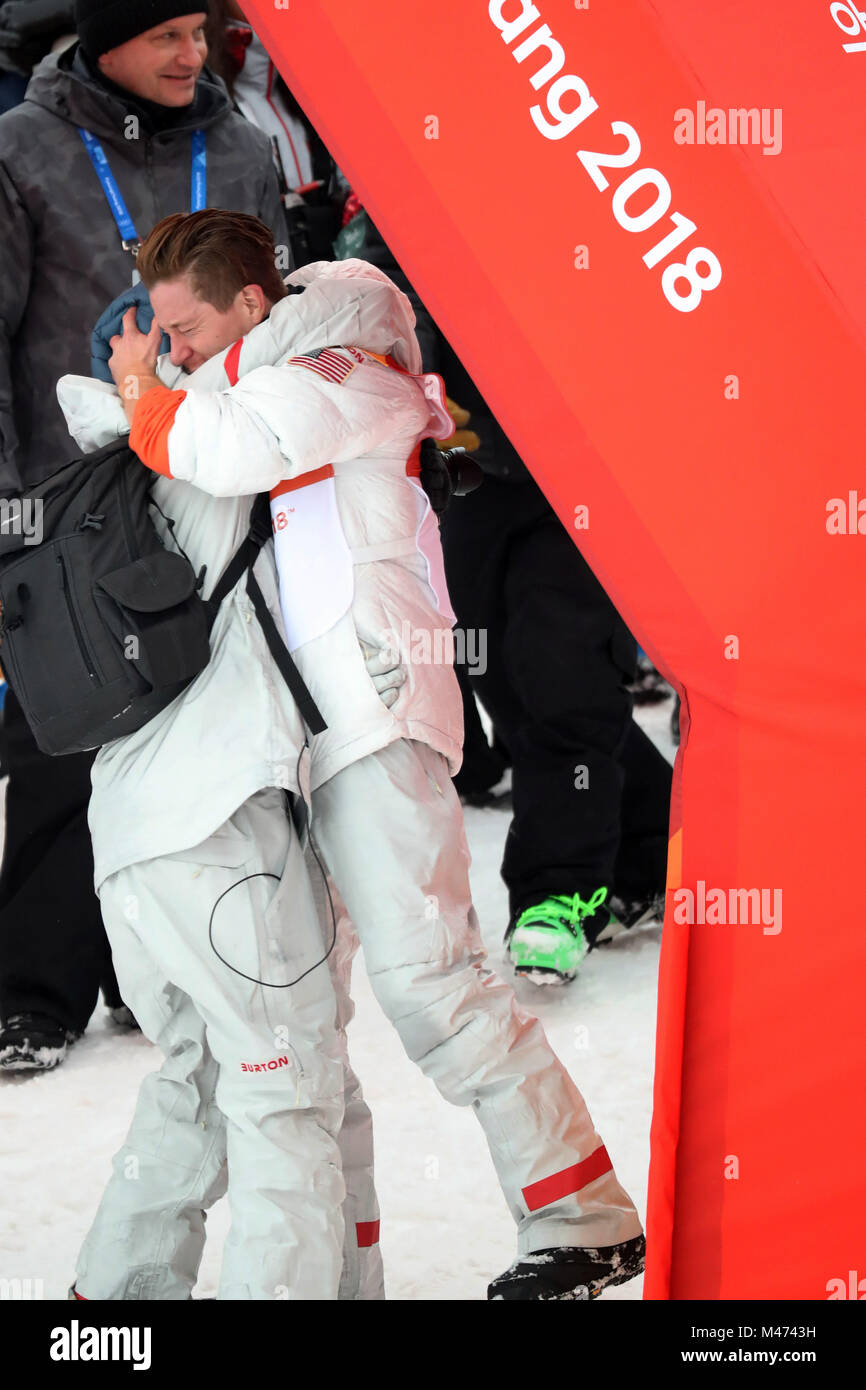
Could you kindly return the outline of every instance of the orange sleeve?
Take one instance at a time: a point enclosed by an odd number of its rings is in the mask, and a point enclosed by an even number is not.
[[[147,467],[167,477],[172,477],[169,464],[168,438],[178,409],[186,397],[186,391],[173,391],[162,384],[146,392],[136,404],[130,436],[130,447]]]

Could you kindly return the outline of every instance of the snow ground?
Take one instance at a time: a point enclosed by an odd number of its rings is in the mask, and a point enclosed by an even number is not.
[[[514,1226],[501,1194],[483,1136],[472,1112],[449,1106],[409,1060],[373,998],[359,954],[353,978],[357,1012],[349,1034],[352,1057],[374,1115],[382,1246],[388,1298],[399,1300],[484,1300],[488,1279],[506,1269],[514,1255]],[[57,1071],[40,1076],[0,1078],[0,1279],[40,1280],[44,1299],[63,1299],[74,1275],[75,1260],[128,1125],[141,1079],[158,1064],[158,1053],[138,1034],[117,1034],[100,1006],[86,1034]],[[571,986],[541,989],[524,980],[515,982],[519,998],[542,1018],[549,1038],[583,1092],[621,1180],[645,1216],[652,1086],[657,970],[661,927],[652,925],[593,954]],[[501,937],[507,920],[507,897],[498,872],[509,817],[502,812],[468,809],[466,814],[475,901],[493,966],[512,979]],[[229,1213],[225,1200],[213,1208],[197,1297],[214,1296]],[[674,753],[668,730],[672,700],[639,712],[639,720],[670,761]],[[642,1279],[605,1294],[606,1299],[640,1299]]]

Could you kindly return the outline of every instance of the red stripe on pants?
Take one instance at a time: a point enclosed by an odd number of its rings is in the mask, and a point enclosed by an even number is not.
[[[595,1179],[612,1170],[612,1164],[605,1147],[601,1146],[582,1162],[562,1170],[523,1189],[522,1194],[530,1212],[575,1193]]]
[[[374,1245],[379,1242],[380,1225],[380,1220],[370,1222],[360,1222],[356,1223],[357,1244],[359,1248],[366,1248]]]

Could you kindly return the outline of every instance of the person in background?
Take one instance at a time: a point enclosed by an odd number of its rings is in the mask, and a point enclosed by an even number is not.
[[[0,117],[0,490],[6,498],[38,483],[68,459],[71,441],[53,389],[59,372],[89,372],[91,329],[104,308],[134,281],[137,244],[164,215],[192,207],[220,206],[257,215],[268,224],[287,257],[288,232],[268,141],[235,112],[223,82],[205,68],[207,0],[76,0],[75,15],[79,43],[37,65],[23,103]],[[40,754],[12,690],[5,701],[4,740],[8,774],[5,845],[0,883],[0,1071],[38,1071],[57,1066],[87,1026],[101,988],[118,1024],[134,1022],[119,994],[93,883],[93,861],[87,818],[92,758],[89,753],[54,759]]]
[[[73,0],[8,0],[0,6],[0,115],[22,102],[33,68],[56,46],[74,38]]]
[[[511,763],[513,811],[502,867],[511,907],[505,938],[514,969],[541,985],[573,980],[588,951],[630,928],[663,915],[672,773],[670,766],[632,718],[637,647],[623,620],[541,491],[457,355],[433,321],[368,215],[365,211],[355,254],[381,267],[408,294],[415,310],[425,369],[439,373],[459,407],[458,424],[475,432],[477,444],[472,456],[486,474],[483,486],[449,509],[442,526],[448,584],[460,629],[486,635],[486,661],[462,669],[464,691],[477,694],[493,723],[496,739],[485,761],[483,750],[473,758],[477,779],[487,766],[490,787]]]
[[[316,261],[334,259],[333,244],[341,230],[349,187],[328,151],[280,75],[267,50],[245,18],[238,0],[212,0],[210,18],[207,29],[212,68],[224,79],[239,112],[270,139],[285,205],[294,265],[300,266]]]
[[[483,439],[499,445],[476,454],[486,474],[483,487],[450,511],[443,525],[447,573],[462,626],[487,631],[487,666],[469,672],[469,679],[511,758],[513,812],[501,870],[509,892],[510,916],[505,938],[514,969],[541,985],[573,980],[587,952],[634,926],[663,916],[672,771],[668,763],[632,717],[636,645],[623,620],[536,483],[520,463],[494,471],[513,447],[490,416],[476,422]],[[479,399],[468,381],[458,387],[474,407]],[[460,382],[458,369],[452,368],[450,382]]]

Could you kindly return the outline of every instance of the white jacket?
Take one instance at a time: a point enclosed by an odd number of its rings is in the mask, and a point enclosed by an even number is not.
[[[164,358],[158,371],[166,385],[185,389],[165,441],[171,478],[157,478],[154,498],[176,520],[176,535],[196,568],[205,562],[212,585],[244,531],[253,493],[305,481],[306,474],[334,471],[272,501],[314,546],[289,548],[290,583],[283,574],[283,600],[294,657],[329,727],[312,741],[311,786],[315,788],[353,761],[402,737],[417,739],[444,753],[456,771],[462,739],[462,705],[446,639],[454,617],[448,604],[436,524],[420,486],[406,475],[407,462],[421,436],[450,434],[451,424],[428,379],[416,380],[347,347],[389,355],[415,375],[421,368],[411,305],[382,273],[363,262],[304,266],[287,283],[308,287],[278,303],[269,318],[237,347],[217,356],[186,378]],[[144,729],[103,749],[96,759],[91,817],[98,876],[132,862],[133,848],[101,853],[121,822],[161,820],[160,829],[131,835],[139,859],[187,847],[204,839],[252,792],[250,769],[258,767],[259,785],[295,785],[290,746],[293,730],[299,754],[305,735],[279,689],[276,726],[284,732],[277,758],[266,755],[274,731],[261,727],[262,700],[252,707],[243,673],[218,661],[220,642],[241,653],[225,611],[237,606],[248,629],[249,605],[241,587],[227,600],[214,633],[212,663],[183,695]],[[57,385],[60,402],[79,447],[97,448],[128,431],[120,400],[113,388],[81,377],[66,377]],[[358,638],[373,647],[391,646],[404,659],[409,677],[393,710],[384,707],[367,675]],[[165,813],[166,796],[178,795],[183,809],[191,783],[197,787],[196,805],[215,803],[213,816]],[[224,744],[215,770],[203,768],[201,745],[213,735]],[[320,362],[277,364],[339,344],[323,377]],[[256,638],[257,655],[244,658],[264,666],[266,684],[283,683]],[[272,609],[274,605],[262,572],[274,563],[270,544],[255,570]],[[124,802],[131,779],[137,787],[130,804]],[[240,378],[229,387],[226,365]]]
[[[236,106],[251,123],[277,142],[288,188],[294,190],[313,181],[314,174],[307,130],[302,120],[288,109],[277,84],[278,72],[264,45],[247,24],[230,22],[226,28],[245,30],[251,34],[251,40],[245,52],[243,65],[234,82],[233,95]]]

